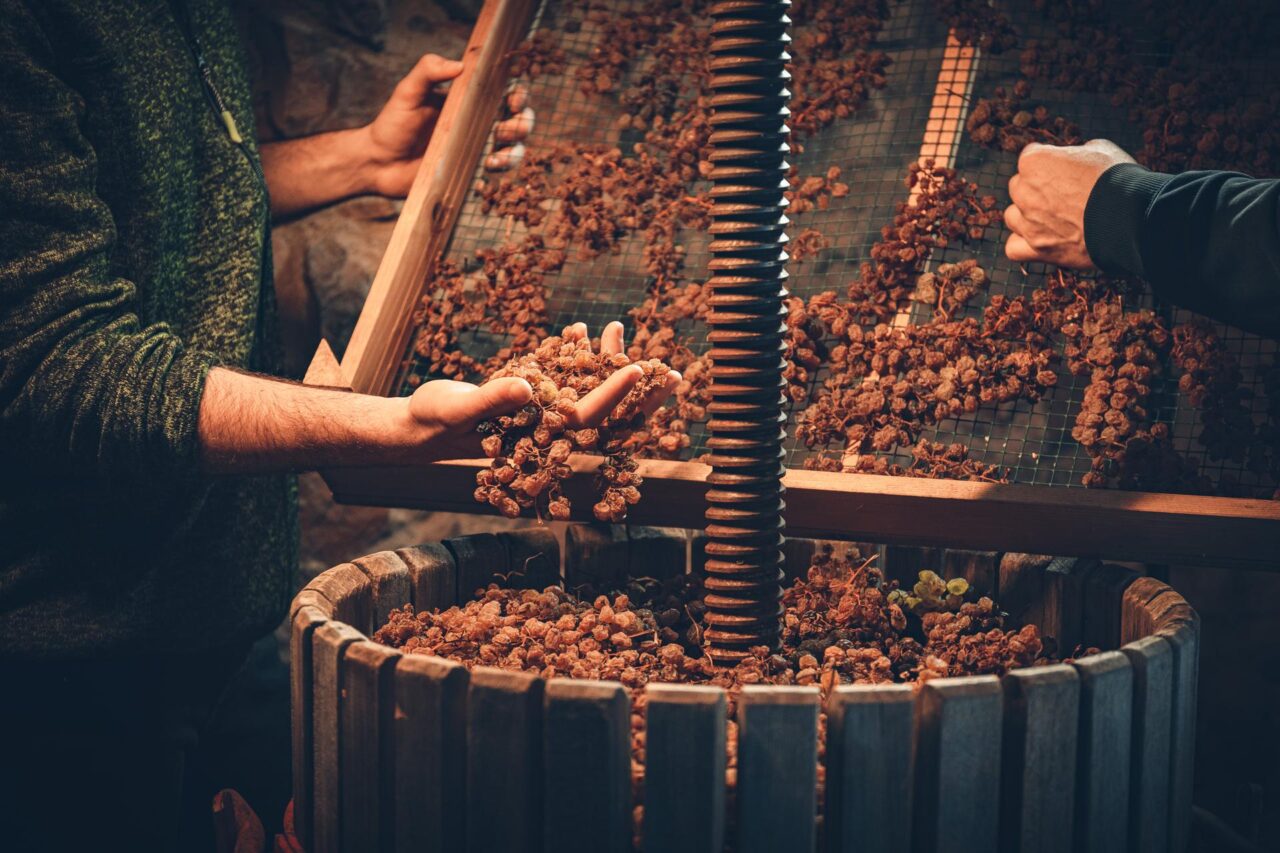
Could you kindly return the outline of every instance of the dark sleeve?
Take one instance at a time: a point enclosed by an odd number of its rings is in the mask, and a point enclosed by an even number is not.
[[[186,475],[198,472],[197,418],[205,377],[215,359],[209,354],[191,350],[163,324],[144,326],[138,316],[136,285],[108,269],[116,235],[111,211],[96,193],[96,154],[80,130],[81,98],[56,75],[49,45],[24,3],[0,0],[0,457],[10,476],[71,473],[150,478],[161,474]]]
[[[1230,172],[1197,171],[1174,175],[1155,173],[1133,164],[1121,164],[1108,169],[1098,180],[1087,203],[1084,227],[1086,244],[1092,260],[1103,271],[1129,273],[1146,278],[1159,298],[1261,335],[1280,336],[1280,180],[1261,180]]]

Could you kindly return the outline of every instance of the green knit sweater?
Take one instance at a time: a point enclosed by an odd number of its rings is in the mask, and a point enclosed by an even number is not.
[[[106,657],[194,650],[242,641],[272,628],[287,606],[296,559],[295,485],[290,477],[207,478],[198,469],[197,418],[205,377],[214,364],[271,372],[279,363],[268,237],[269,205],[250,137],[247,152],[234,143],[203,89],[197,65],[169,0],[0,0],[0,658]],[[184,0],[191,28],[241,134],[251,137],[252,111],[238,38],[230,13],[216,0]]]

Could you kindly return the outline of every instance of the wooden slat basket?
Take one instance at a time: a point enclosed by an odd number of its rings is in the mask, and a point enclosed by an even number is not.
[[[1199,627],[1196,614],[1173,588],[1120,567],[1095,561],[890,547],[883,554],[889,576],[907,577],[928,566],[994,594],[1017,621],[1035,623],[1065,649],[1077,643],[1116,648],[1075,662],[1013,671],[1006,676],[936,679],[922,685],[839,686],[826,700],[825,782],[819,795],[819,690],[807,687],[747,687],[738,701],[739,760],[736,792],[726,797],[726,693],[716,687],[649,685],[642,846],[643,851],[894,851],[1182,851],[1189,831]],[[291,611],[295,826],[307,851],[557,851],[630,851],[633,847],[629,699],[621,684],[538,677],[399,652],[367,639],[393,609],[410,602],[417,610],[451,606],[492,581],[538,588],[561,581],[561,548],[548,530],[470,536],[360,558],[325,571],[297,595]],[[672,529],[571,526],[565,536],[564,582],[605,586],[630,574],[661,577],[699,564],[699,540]],[[790,540],[790,563],[807,566],[814,543]]]

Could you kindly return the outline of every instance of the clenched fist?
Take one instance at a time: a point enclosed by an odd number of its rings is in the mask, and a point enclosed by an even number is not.
[[[1085,211],[1092,190],[1103,173],[1117,164],[1135,162],[1130,156],[1116,145],[1106,140],[1093,140],[1079,146],[1052,146],[1034,143],[1024,148],[1018,160],[1018,171],[1009,182],[1009,193],[1012,203],[1004,212],[1004,221],[1012,233],[1006,242],[1006,254],[1012,261],[1036,261],[1072,268],[1087,268],[1095,266],[1086,246],[1084,228]]]

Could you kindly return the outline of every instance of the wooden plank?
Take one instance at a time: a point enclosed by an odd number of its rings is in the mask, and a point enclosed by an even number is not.
[[[1075,799],[1075,850],[1079,853],[1122,853],[1127,849],[1131,735],[1133,724],[1133,669],[1125,655],[1117,651],[1108,651],[1075,661],[1073,665],[1080,677],[1080,704]]]
[[[1188,618],[1158,628],[1156,635],[1169,643],[1173,655],[1169,761],[1170,765],[1170,848],[1178,853],[1187,849],[1189,841],[1193,791],[1196,725],[1196,706],[1198,675],[1198,621]]]
[[[738,701],[738,762],[736,804],[737,849],[743,853],[772,853],[776,851],[813,851],[816,843],[817,726],[821,692],[816,688],[749,685],[743,688]]]
[[[1275,541],[1280,541],[1280,501],[1078,489],[1036,485],[976,483],[789,469],[783,481],[787,491],[786,522],[790,535],[1007,552],[1024,552],[1173,564],[1276,570],[1280,563],[1270,558]],[[430,466],[342,469],[324,473],[339,502],[477,513],[493,512],[473,501],[474,475],[489,460],[455,460]],[[641,460],[638,471],[645,479],[642,500],[628,514],[633,524],[680,526],[703,516],[708,466],[698,462]],[[578,520],[589,520],[600,457],[576,456],[569,461],[574,473],[564,485]]]
[[[1153,577],[1139,577],[1126,587],[1122,597],[1121,608],[1121,642],[1126,643],[1149,635],[1155,631],[1155,624],[1148,606],[1153,599],[1168,589],[1167,585]]]
[[[687,531],[679,528],[629,525],[625,528],[628,540],[627,557],[627,576],[665,579],[686,573],[689,564],[688,553],[689,544]]]
[[[1003,677],[1004,717],[1001,751],[1000,850],[1005,851],[1042,851],[1046,853],[1071,853],[1074,816],[1074,787],[1070,783],[1076,772],[1079,677],[1072,666],[1062,664],[1014,670]]]
[[[346,384],[341,371],[341,367],[327,340],[321,339],[316,351],[303,379],[303,384],[314,386],[333,388],[344,390],[350,390],[350,386]]]
[[[475,168],[495,120],[508,83],[507,54],[525,37],[537,3],[532,0],[488,0],[482,8],[462,57],[463,69],[451,86],[415,178],[342,359],[342,376],[346,385],[358,392],[387,395],[409,342],[412,309],[430,279],[431,270],[446,245],[471,184]]]
[[[628,853],[632,850],[631,813],[630,705],[626,690],[619,683],[556,678],[549,681],[545,690],[544,735],[544,849],[567,853]]]
[[[965,579],[977,595],[994,596],[996,588],[1000,555],[992,551],[980,551],[957,549],[946,549],[943,554],[941,575],[946,579],[961,577]]]
[[[989,853],[997,848],[1000,790],[1002,693],[999,679],[994,675],[930,680],[921,686],[917,695],[913,811],[913,849],[919,853]],[[991,808],[975,808],[974,804],[991,804]]]
[[[1001,609],[1008,613],[1012,624],[1034,624],[1042,627],[1045,621],[1046,584],[1045,571],[1055,558],[1048,555],[1020,553],[1005,553],[1000,559],[997,579],[998,599]]]
[[[643,841],[645,853],[722,853],[725,844],[726,693],[722,688],[690,685],[650,684],[646,688],[646,716]]]
[[[1084,593],[1084,613],[1081,642],[1088,646],[1104,649],[1112,649],[1121,645],[1122,602],[1125,589],[1138,577],[1133,570],[1110,563],[1097,564],[1086,574]]]
[[[508,552],[503,543],[490,533],[478,533],[445,540],[443,544],[452,555],[457,569],[457,583],[458,603],[462,604],[472,599],[478,591],[485,589],[491,583],[506,584],[506,577],[510,569],[507,560]]]
[[[411,603],[410,572],[402,558],[393,551],[382,551],[353,560],[353,564],[367,575],[372,585],[372,632],[385,625],[391,612]]]
[[[333,606],[327,597],[317,590],[308,587],[301,590],[294,596],[290,606],[290,619],[294,617],[301,608],[311,606],[322,612],[326,618],[332,618]]]
[[[629,559],[629,540],[625,527],[614,525],[590,524],[582,525],[569,525],[566,530],[564,568],[566,589],[573,590],[588,586],[595,595],[622,588],[626,582]]]
[[[509,586],[541,590],[561,582],[561,562],[559,545],[554,534],[548,528],[541,527],[500,533],[495,536],[507,551],[506,563],[509,567]]]
[[[904,589],[911,589],[918,580],[919,572],[923,570],[940,571],[943,563],[943,549],[893,545],[888,545],[884,550],[884,555],[880,565],[887,579],[898,580]]]
[[[313,698],[313,810],[312,839],[315,853],[328,853],[340,850],[342,841],[341,826],[341,742],[342,662],[347,646],[366,638],[349,624],[333,621],[317,627],[312,636]]]
[[[395,804],[393,735],[394,711],[393,688],[394,671],[401,653],[387,646],[362,639],[348,646],[341,666],[343,691],[341,703],[341,827],[344,850],[389,851],[394,849]]]
[[[293,805],[298,837],[305,847],[312,844],[313,805],[313,654],[313,636],[316,629],[328,622],[327,614],[315,606],[305,605],[292,615],[290,635],[290,666],[292,773]]]
[[[314,591],[330,602],[332,606],[330,618],[350,625],[363,633],[369,633],[371,629],[373,609],[372,602],[372,584],[364,572],[349,563],[344,563],[324,571],[310,582],[304,589]]]
[[[813,539],[787,536],[784,540],[783,546],[784,562],[784,571],[788,585],[793,579],[806,577],[819,544]]]
[[[408,568],[410,575],[410,591],[413,604],[418,611],[441,609],[446,609],[457,603],[457,569],[452,555],[441,543],[427,543],[417,546],[401,549],[397,552]]]
[[[539,853],[542,849],[543,784],[542,755],[543,679],[530,674],[479,667],[472,670],[467,699],[467,777],[466,788],[467,850],[476,853]]]
[[[1041,626],[1042,635],[1054,639],[1058,657],[1072,656],[1080,643],[1083,630],[1084,608],[1084,586],[1087,572],[1097,565],[1097,561],[1074,558],[1056,558],[1045,568]]]
[[[1131,736],[1129,823],[1130,850],[1140,853],[1152,853],[1169,850],[1170,806],[1169,770],[1172,723],[1173,654],[1170,645],[1163,638],[1148,636],[1126,644],[1121,650],[1133,667],[1133,724]]]
[[[395,669],[395,703],[394,736],[395,756],[395,832],[397,853],[452,853],[464,849],[466,818],[466,721],[468,670],[456,662],[432,656],[413,654],[404,655]]]
[[[906,853],[910,848],[912,772],[911,763],[915,690],[911,685],[845,685],[830,693],[826,702],[827,724],[824,828],[826,853]]]

